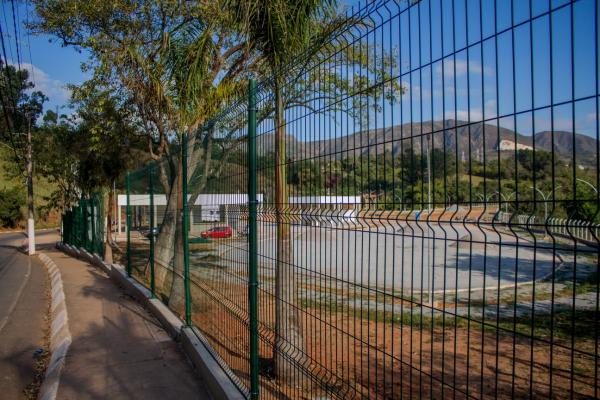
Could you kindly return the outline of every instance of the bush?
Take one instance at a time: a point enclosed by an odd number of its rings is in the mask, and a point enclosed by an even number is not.
[[[0,189],[0,223],[2,227],[14,228],[22,220],[23,216],[21,212],[21,207],[25,202],[25,197],[21,190],[15,187],[16,188],[4,189]]]

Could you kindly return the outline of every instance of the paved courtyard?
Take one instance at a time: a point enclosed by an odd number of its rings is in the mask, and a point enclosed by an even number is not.
[[[336,226],[322,227],[292,226],[293,262],[299,272],[327,279],[347,281],[360,285],[404,292],[417,291],[462,291],[470,289],[505,287],[545,278],[561,265],[561,260],[553,254],[552,248],[546,243],[538,243],[535,247],[532,240],[506,232],[501,233],[488,227],[482,228],[470,223],[429,224],[425,222],[392,221],[378,227],[355,227]],[[276,252],[275,227],[271,222],[259,226],[259,264],[264,275],[272,274]],[[245,239],[221,244],[216,248],[223,264],[244,259],[247,253]]]

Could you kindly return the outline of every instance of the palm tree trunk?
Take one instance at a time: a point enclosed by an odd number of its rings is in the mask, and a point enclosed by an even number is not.
[[[290,238],[290,226],[285,217],[286,208],[288,204],[288,195],[286,171],[286,150],[284,108],[280,82],[276,81],[275,86],[275,99],[276,103],[275,118],[275,151],[276,165],[275,173],[276,181],[275,206],[277,234],[276,241],[277,248],[276,259],[275,282],[276,301],[275,308],[275,333],[274,354],[275,372],[279,379],[287,384],[297,386],[302,384],[302,375],[293,367],[299,363],[302,364],[305,359],[304,343],[299,313],[297,308],[298,290],[292,257],[292,244]]]
[[[184,271],[183,238],[183,195],[183,174],[182,168],[186,168],[189,166],[178,163],[176,182],[177,182],[176,199],[177,208],[175,224],[176,228],[174,240],[174,254],[173,273],[171,289],[169,297],[169,307],[181,316],[183,316],[185,311]],[[184,158],[180,155],[180,160]]]

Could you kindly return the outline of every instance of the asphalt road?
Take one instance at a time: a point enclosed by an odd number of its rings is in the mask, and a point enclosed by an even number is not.
[[[48,300],[46,294],[47,276],[44,267],[36,256],[30,257],[22,253],[17,249],[26,237],[21,233],[2,233],[0,237],[0,378],[1,398],[7,400],[24,398],[24,389],[33,382],[35,375],[35,363],[34,352],[43,345],[46,312],[48,307]],[[55,233],[47,232],[38,232],[38,241],[47,242],[55,237]]]

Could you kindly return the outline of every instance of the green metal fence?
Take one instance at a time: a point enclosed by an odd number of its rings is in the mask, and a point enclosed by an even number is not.
[[[120,241],[129,274],[145,285],[196,331],[245,397],[286,398],[588,398],[599,397],[600,281],[598,271],[599,168],[598,5],[593,1],[372,1],[348,10],[352,23],[309,57],[301,58],[278,75],[261,80],[197,130],[174,140],[168,156],[127,175],[127,240]],[[277,101],[281,101],[283,113],[276,115]]]
[[[76,206],[73,206],[62,215],[62,241],[67,244],[85,249],[89,252],[103,256],[104,252],[105,230],[104,205],[103,193],[95,193],[91,197],[80,199]]]

